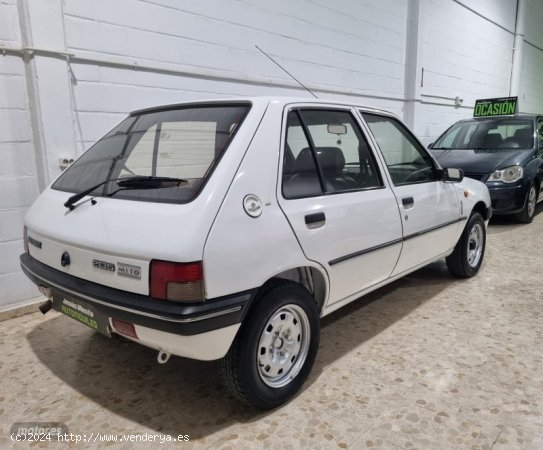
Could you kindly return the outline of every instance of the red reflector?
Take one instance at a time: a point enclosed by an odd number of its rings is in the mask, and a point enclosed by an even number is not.
[[[150,290],[153,298],[167,299],[167,286],[169,282],[182,283],[193,283],[203,280],[203,268],[201,262],[183,263],[177,263],[157,260],[153,260],[151,263]]]
[[[113,326],[118,333],[137,339],[138,339],[134,325],[134,324],[117,319],[113,318],[112,321]]]

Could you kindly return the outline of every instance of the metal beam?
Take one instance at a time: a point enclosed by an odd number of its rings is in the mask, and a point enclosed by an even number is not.
[[[520,96],[520,86],[524,52],[524,40],[526,16],[526,0],[517,0],[517,8],[515,25],[514,40],[512,63],[510,86],[510,91],[509,89],[510,96]]]

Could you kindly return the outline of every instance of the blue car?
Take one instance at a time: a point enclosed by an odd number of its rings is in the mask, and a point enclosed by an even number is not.
[[[493,215],[515,215],[516,219],[523,223],[529,223],[533,220],[536,204],[543,200],[543,116],[531,114],[515,114],[506,116],[475,118],[459,121],[446,130],[429,148],[442,167],[454,167],[461,168],[466,176],[484,182],[488,187],[492,201]]]

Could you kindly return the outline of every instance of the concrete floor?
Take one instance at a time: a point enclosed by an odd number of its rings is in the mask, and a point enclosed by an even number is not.
[[[508,219],[493,220],[489,229],[487,253],[484,266],[476,278],[460,281],[449,276],[444,263],[436,263],[359,300],[323,321],[321,345],[312,375],[297,398],[275,411],[262,414],[246,408],[234,401],[221,386],[214,364],[174,358],[166,365],[157,365],[155,352],[136,345],[109,340],[56,313],[28,315],[0,323],[0,423],[0,447],[11,445],[6,435],[13,421],[63,421],[73,433],[155,433],[190,436],[191,442],[181,445],[187,448],[316,448],[519,449],[543,449],[543,212],[529,225],[519,225]],[[146,448],[149,444],[116,444],[109,448]],[[94,447],[98,444],[78,444],[73,448]]]

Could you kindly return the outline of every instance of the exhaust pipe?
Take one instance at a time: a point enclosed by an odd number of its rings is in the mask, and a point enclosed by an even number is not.
[[[39,310],[45,315],[48,311],[52,309],[53,304],[52,300],[48,299],[48,300],[39,305]]]
[[[171,354],[160,350],[158,354],[157,360],[159,364],[163,364],[167,363],[171,356]]]

